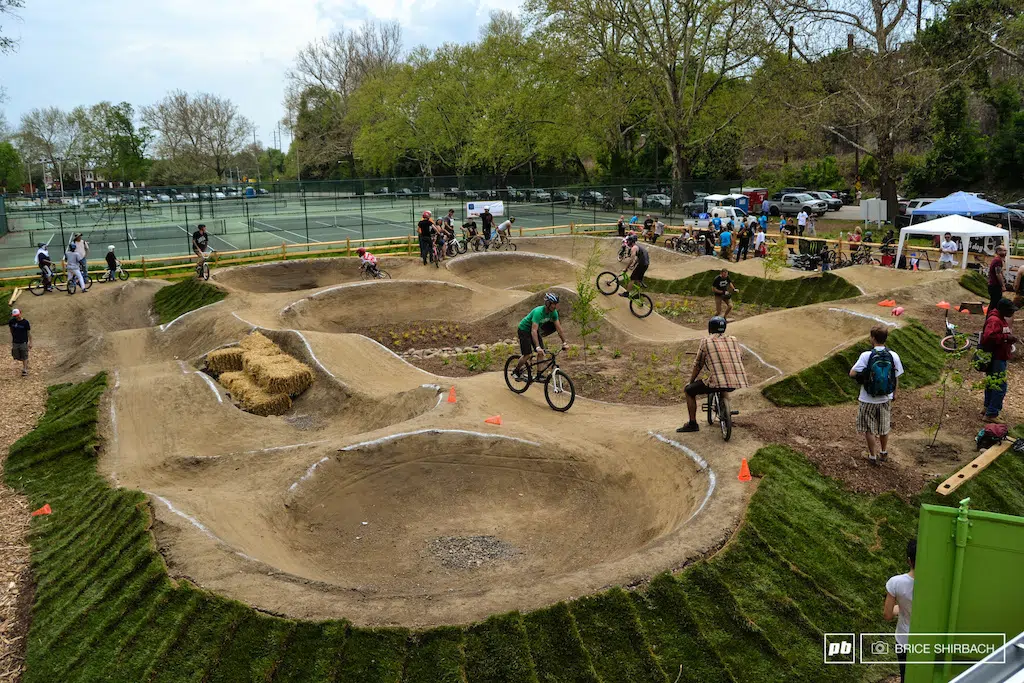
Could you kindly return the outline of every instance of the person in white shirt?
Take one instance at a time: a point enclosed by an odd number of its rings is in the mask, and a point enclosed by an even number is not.
[[[958,244],[952,240],[952,235],[948,232],[944,234],[943,239],[940,245],[941,253],[939,261],[939,265],[940,269],[946,269],[955,267],[956,263],[956,256],[959,252],[960,248]]]
[[[856,422],[858,431],[865,435],[869,453],[869,462],[876,465],[888,459],[888,436],[891,429],[891,405],[894,398],[899,376],[905,372],[899,355],[885,346],[888,334],[888,327],[880,325],[873,328],[870,333],[873,348],[861,354],[849,374],[861,384],[858,413]]]
[[[754,238],[754,247],[755,257],[764,255],[765,247],[764,247],[766,236],[763,226],[759,226]]]
[[[797,215],[798,233],[799,236],[803,236],[805,230],[807,225],[808,215],[805,211],[801,210]]]
[[[897,618],[895,636],[897,657],[899,662],[900,676],[901,683],[904,681],[907,656],[906,651],[911,620],[917,545],[917,539],[911,539],[908,543],[906,551],[908,563],[910,567],[909,572],[889,578],[886,584],[886,596],[883,613],[883,617],[887,621]]]
[[[664,222],[659,218],[656,222],[654,228],[654,232],[652,240],[652,244],[656,244],[658,238],[664,234],[665,226]]]
[[[512,225],[516,219],[511,217],[497,226],[497,235],[499,243],[508,243],[509,241],[510,232]]]

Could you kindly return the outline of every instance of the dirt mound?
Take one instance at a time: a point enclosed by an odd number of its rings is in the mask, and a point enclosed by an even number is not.
[[[219,283],[231,288],[256,293],[270,293],[313,289],[359,280],[358,259],[354,258],[332,258],[310,259],[233,267],[221,270],[214,270],[213,279]],[[381,262],[382,267],[390,268],[392,264],[387,264],[385,258]]]
[[[412,281],[393,280],[353,283],[324,290],[289,305],[280,313],[284,324],[297,329],[330,332],[347,332],[353,329],[370,325],[416,320],[445,319],[468,320],[477,317],[478,312],[492,309],[494,303],[461,285],[439,281]]]
[[[513,252],[487,253],[469,253],[447,263],[448,270],[457,276],[474,281],[486,286],[501,289],[525,288],[574,282],[576,278],[576,264],[562,257]]]

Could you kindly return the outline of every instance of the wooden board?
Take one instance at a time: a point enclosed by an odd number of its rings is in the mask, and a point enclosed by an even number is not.
[[[969,480],[986,468],[1000,456],[1012,447],[1014,440],[1010,439],[988,449],[959,471],[938,486],[937,491],[940,495],[947,495],[953,492],[965,482]]]
[[[23,289],[22,287],[16,287],[13,291],[11,296],[9,300],[8,306],[13,306],[17,299],[20,295]]]

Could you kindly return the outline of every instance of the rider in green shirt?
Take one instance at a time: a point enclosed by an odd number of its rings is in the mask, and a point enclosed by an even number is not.
[[[524,366],[531,361],[535,352],[542,356],[544,352],[543,337],[553,332],[557,332],[562,342],[562,348],[566,347],[567,343],[559,321],[559,315],[556,307],[559,302],[559,297],[555,294],[550,292],[545,295],[545,305],[534,308],[519,324],[517,332],[520,345],[521,357],[513,374],[518,375]]]

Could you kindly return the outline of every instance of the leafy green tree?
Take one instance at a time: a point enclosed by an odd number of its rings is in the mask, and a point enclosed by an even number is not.
[[[125,182],[147,181],[152,162],[145,155],[153,137],[147,126],[136,126],[135,108],[127,101],[116,105],[109,102],[102,102],[89,108],[85,118],[85,156],[93,162],[101,176]]]
[[[941,193],[970,187],[982,178],[985,171],[986,153],[984,143],[970,110],[969,95],[967,88],[961,85],[946,92],[936,100],[931,116],[932,144],[925,157],[924,162],[908,179],[908,189],[918,192]]]
[[[0,142],[0,188],[7,192],[11,192],[20,191],[20,187],[23,181],[23,162],[21,157],[16,148],[8,141]]]

